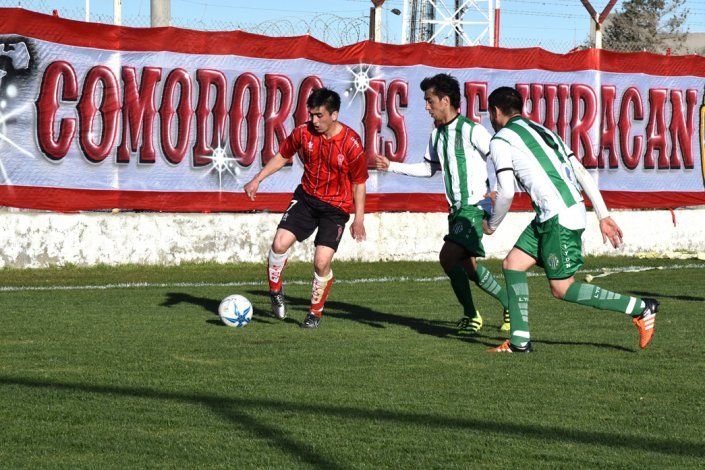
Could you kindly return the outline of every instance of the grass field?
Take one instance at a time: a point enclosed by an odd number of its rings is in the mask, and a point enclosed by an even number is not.
[[[489,296],[473,291],[486,323],[480,335],[469,340],[453,334],[461,312],[436,263],[335,263],[336,278],[321,329],[310,331],[297,328],[308,307],[311,267],[293,263],[285,274],[291,317],[282,322],[270,317],[262,265],[193,265],[174,268],[144,267],[2,271],[0,298],[0,468],[146,468],[403,468],[550,467],[692,468],[705,466],[705,345],[702,332],[705,310],[705,263],[696,261],[636,260],[629,258],[592,258],[585,267],[663,266],[667,269],[613,274],[593,282],[608,289],[656,297],[662,302],[652,346],[640,351],[636,330],[624,315],[585,308],[551,299],[543,276],[530,277],[530,317],[535,353],[530,355],[487,354],[484,349],[501,343],[499,308]],[[254,321],[242,330],[222,326],[216,314],[219,300],[231,293],[245,294],[255,305]],[[107,286],[111,288],[57,288],[52,286]],[[499,262],[487,262],[492,271],[499,272]]]

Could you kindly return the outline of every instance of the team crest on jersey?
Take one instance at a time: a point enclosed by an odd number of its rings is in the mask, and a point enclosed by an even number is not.
[[[344,157],[345,158],[343,154],[338,154],[337,158],[338,162],[338,166],[341,167],[342,167],[344,161]]]
[[[308,153],[311,153],[313,150],[313,142],[311,141],[310,140],[307,144],[307,149]]]
[[[463,144],[462,139],[456,137],[455,142],[455,149],[457,150],[461,150],[463,146]]]
[[[550,253],[548,257],[547,262],[548,266],[552,269],[556,269],[558,267],[559,263],[558,257],[553,253]]]

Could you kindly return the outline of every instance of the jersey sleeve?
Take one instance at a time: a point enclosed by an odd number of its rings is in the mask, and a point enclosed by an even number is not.
[[[489,229],[496,230],[510,209],[514,194],[514,175],[507,171],[497,174],[497,180],[496,195],[495,199],[494,210],[488,222]]]
[[[424,157],[424,162],[429,162],[432,172],[440,171],[441,169],[440,160],[434,145],[434,140],[436,133],[435,129],[430,135],[426,150]]]
[[[291,159],[296,153],[300,149],[302,140],[302,127],[300,126],[293,130],[289,136],[283,141],[280,147],[279,152],[283,157],[287,159]]]
[[[478,124],[473,127],[470,134],[470,138],[471,142],[474,146],[485,157],[489,154],[490,150],[490,145],[491,137],[489,133],[485,127],[479,124]]]
[[[434,136],[436,132],[435,130],[430,135],[426,150],[424,157],[424,160],[432,163],[440,163],[439,157],[433,144]]]
[[[505,140],[501,137],[496,135],[491,139],[489,148],[491,161],[494,165],[497,182],[496,193],[497,191],[493,214],[488,222],[489,227],[494,230],[498,227],[506,215],[511,205],[514,195],[514,169],[512,157],[513,147]]]
[[[489,151],[491,160],[494,165],[496,174],[505,171],[512,171],[513,173],[514,167],[512,157],[512,146],[504,139],[495,135],[495,137],[491,139],[489,146]]]
[[[419,163],[407,164],[390,161],[388,171],[409,176],[420,177],[431,177],[435,172],[430,161],[425,160]]]
[[[572,167],[578,182],[590,200],[596,215],[599,220],[609,216],[609,212],[596,182],[584,167],[577,159],[574,154],[570,154],[569,161]]]
[[[364,149],[359,138],[356,137],[352,139],[347,151],[349,159],[348,168],[351,184],[364,184],[369,176],[367,168],[367,161]]]

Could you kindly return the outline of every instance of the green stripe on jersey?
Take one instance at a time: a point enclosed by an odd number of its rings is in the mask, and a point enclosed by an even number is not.
[[[560,175],[547,154],[533,135],[525,128],[515,120],[508,123],[506,127],[516,133],[521,139],[537,160],[551,181],[558,191],[567,207],[573,206],[576,202],[566,182]]]
[[[438,133],[441,134],[442,154],[444,161],[443,175],[445,184],[446,194],[452,210],[454,208],[455,200],[453,196],[450,163],[448,153],[448,130],[447,126],[443,126]]]
[[[464,125],[466,125],[466,121],[462,116],[458,116],[458,123],[456,124],[455,143],[455,157],[459,180],[458,184],[460,191],[461,204],[467,203],[469,199],[468,176],[466,155],[465,155],[463,142],[462,131]]]
[[[556,156],[561,163],[566,163],[566,159],[563,154],[559,148],[555,138],[544,128],[535,124],[527,119],[525,119],[524,122],[535,131],[550,148],[553,149]]]
[[[503,141],[511,146],[512,144],[507,140],[499,136],[495,135],[490,139],[493,140],[498,140]]]

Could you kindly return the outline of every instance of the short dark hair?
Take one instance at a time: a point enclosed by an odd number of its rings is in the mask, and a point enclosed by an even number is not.
[[[307,100],[307,108],[316,108],[322,106],[324,106],[329,113],[332,113],[340,110],[341,100],[339,94],[332,90],[325,88],[319,88],[313,90]]]
[[[450,75],[448,74],[442,73],[431,77],[427,77],[423,79],[420,85],[422,91],[426,92],[427,90],[432,89],[432,93],[436,95],[440,100],[444,97],[448,97],[453,108],[456,109],[460,108],[460,86],[458,80]]]
[[[506,115],[521,113],[523,106],[523,101],[521,96],[517,90],[513,88],[504,86],[506,87],[500,87],[494,90],[488,97],[488,103],[491,108],[498,108]]]

